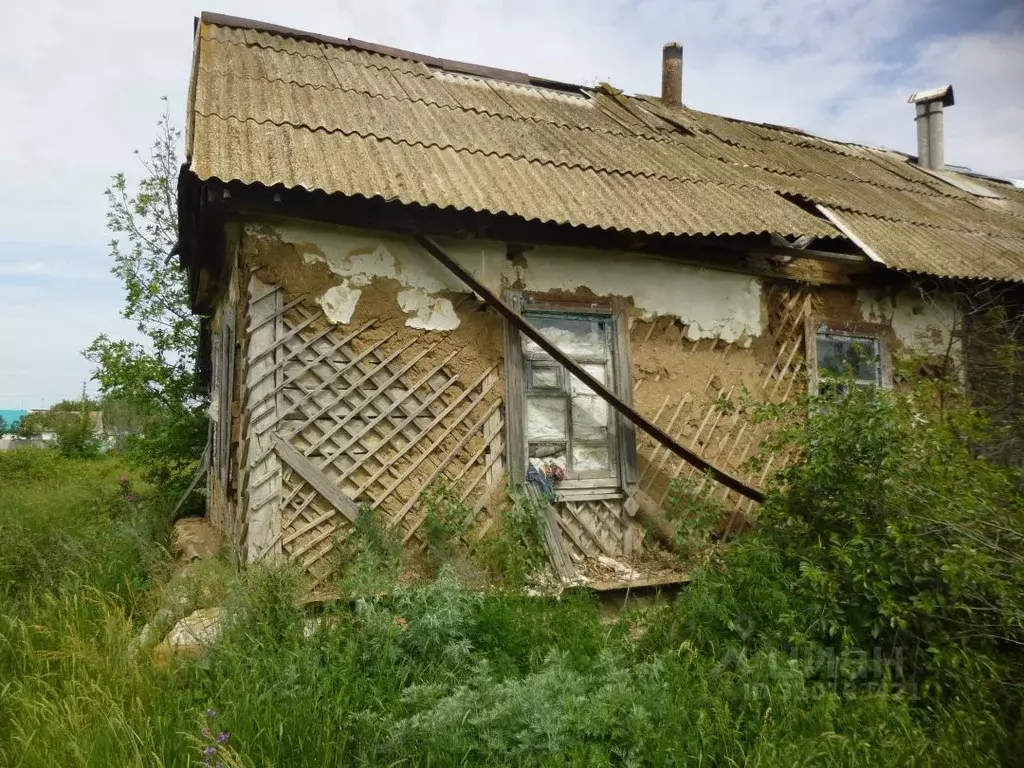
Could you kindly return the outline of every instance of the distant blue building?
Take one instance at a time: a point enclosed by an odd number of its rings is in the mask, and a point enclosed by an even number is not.
[[[10,409],[8,410],[0,409],[0,418],[2,418],[5,425],[9,428],[15,427],[20,422],[22,418],[28,411],[22,410],[16,410]]]

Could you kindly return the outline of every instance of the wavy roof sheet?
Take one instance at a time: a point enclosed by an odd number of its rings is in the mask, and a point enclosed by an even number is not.
[[[414,204],[513,215],[527,220],[662,235],[726,235],[772,233],[834,239],[843,235],[807,203],[826,205],[891,268],[947,276],[1024,280],[1024,196],[997,181],[982,184],[1001,197],[979,197],[913,166],[898,154],[829,140],[782,127],[747,123],[689,109],[668,107],[654,98],[626,96],[605,85],[591,90],[506,72],[204,13],[198,26],[187,138],[190,167],[200,178],[291,187]]]

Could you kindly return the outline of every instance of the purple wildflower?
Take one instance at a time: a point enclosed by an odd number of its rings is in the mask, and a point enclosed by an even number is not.
[[[212,756],[216,754],[217,748],[215,745],[209,745],[204,749],[202,754],[205,756]]]
[[[202,765],[210,765],[211,763],[211,756],[203,756],[200,761]]]
[[[225,744],[229,739],[229,733],[225,731],[221,731],[216,738],[216,742],[219,744]]]
[[[207,709],[205,713],[207,718],[213,718],[217,715],[217,711],[216,710],[211,708],[212,709]]]

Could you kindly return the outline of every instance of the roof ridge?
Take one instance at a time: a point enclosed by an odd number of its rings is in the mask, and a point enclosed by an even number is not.
[[[331,61],[331,57],[324,55],[321,50],[320,56],[302,52],[283,46],[268,45],[258,42],[251,42],[247,40],[240,42],[233,40],[221,38],[209,38],[203,43],[214,43],[245,48],[257,48],[261,50],[272,51],[276,53],[318,61]],[[428,80],[432,75],[410,70],[396,70],[383,64],[368,63],[359,61],[346,62],[358,67],[390,72],[399,71],[404,74]],[[304,41],[308,43],[317,41]]]
[[[421,63],[441,70],[556,89],[583,89],[582,85],[542,77],[532,76],[527,73],[443,58],[378,44],[353,38],[341,38],[225,14],[203,11],[195,24],[203,23],[240,29],[249,29],[283,37],[287,37],[340,47],[344,47]]]

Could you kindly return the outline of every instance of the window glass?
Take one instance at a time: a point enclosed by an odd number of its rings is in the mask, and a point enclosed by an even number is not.
[[[835,333],[825,330],[819,330],[816,336],[817,364],[820,379],[839,379],[852,375],[858,386],[877,386],[881,384],[881,372],[880,347],[878,339],[873,337]]]
[[[569,375],[535,343],[523,338],[526,391],[526,438],[530,463],[539,469],[555,464],[561,471],[561,478],[569,480],[616,478],[613,412],[601,398],[574,376]],[[606,385],[612,380],[611,322],[609,318],[547,313],[526,313],[526,319],[598,381]]]
[[[526,436],[528,441],[540,441],[563,440],[567,439],[566,420],[566,401],[564,397],[545,397],[532,396],[527,399],[526,407]]]
[[[604,318],[586,319],[568,316],[529,314],[528,318],[533,325],[562,352],[578,361],[591,360],[602,361],[607,358],[608,346],[607,330],[610,322]],[[528,359],[551,359],[535,342],[524,337],[524,353]]]

